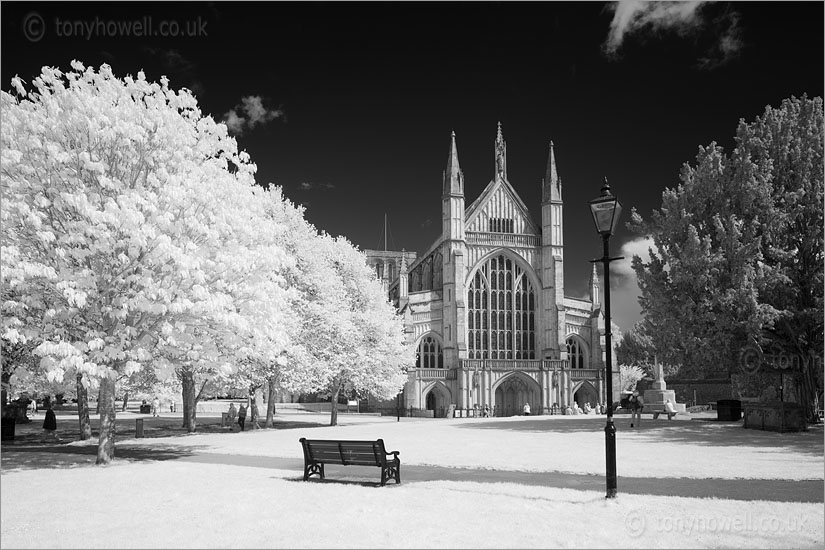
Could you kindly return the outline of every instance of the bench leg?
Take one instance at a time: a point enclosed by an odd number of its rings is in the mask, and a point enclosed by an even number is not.
[[[400,463],[395,465],[391,464],[386,467],[382,467],[381,478],[381,486],[384,486],[389,479],[394,479],[396,482],[396,484],[400,484]]]
[[[325,479],[324,467],[324,463],[311,463],[309,464],[305,464],[305,468],[303,480],[307,481],[311,475],[318,475],[321,479]]]
[[[653,415],[653,419],[655,420],[657,419],[659,414],[658,412],[654,412]]]

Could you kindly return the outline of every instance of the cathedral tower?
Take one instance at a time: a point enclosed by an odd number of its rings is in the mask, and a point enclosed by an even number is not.
[[[566,359],[564,294],[563,243],[563,208],[561,180],[557,173],[553,141],[549,145],[549,151],[546,172],[542,185],[542,203],[541,207],[542,229],[542,307],[544,311],[544,339],[545,346],[542,352],[544,358],[556,359],[557,358]]]
[[[465,222],[464,177],[459,165],[457,152],[455,132],[452,132],[446,171],[443,177],[442,212],[443,303],[443,349],[445,366],[453,367],[458,366],[458,358],[465,358],[467,353],[466,338],[465,279],[466,275],[465,264],[466,255]]]

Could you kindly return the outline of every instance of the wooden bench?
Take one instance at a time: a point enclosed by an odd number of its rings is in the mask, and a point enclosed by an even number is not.
[[[676,415],[681,414],[677,411],[669,412],[662,406],[646,406],[647,412],[652,412],[654,421],[660,415],[667,415],[669,421]]]
[[[309,440],[305,438],[300,438],[303,450],[305,464],[303,480],[307,481],[312,475],[318,475],[321,479],[325,479],[324,464],[375,466],[381,468],[381,486],[385,485],[388,480],[393,479],[400,485],[400,466],[399,451],[387,452],[382,439],[373,441],[337,440]]]

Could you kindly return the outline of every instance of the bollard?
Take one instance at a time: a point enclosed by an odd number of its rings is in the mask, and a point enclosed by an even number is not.
[[[144,436],[144,422],[142,418],[138,418],[137,420],[136,418],[136,433],[135,437],[138,438],[143,438]]]

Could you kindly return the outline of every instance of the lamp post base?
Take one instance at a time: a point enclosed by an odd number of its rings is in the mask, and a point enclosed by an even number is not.
[[[612,416],[608,416],[606,425],[604,429],[606,446],[606,473],[607,477],[606,484],[606,498],[615,498],[617,494],[616,450],[616,431]]]

